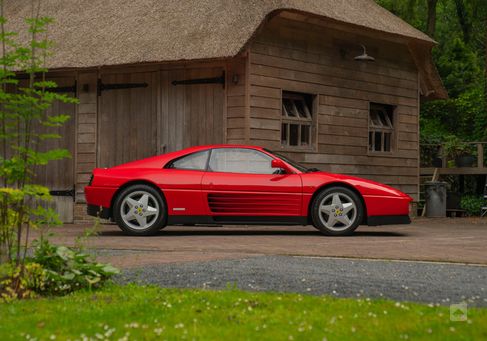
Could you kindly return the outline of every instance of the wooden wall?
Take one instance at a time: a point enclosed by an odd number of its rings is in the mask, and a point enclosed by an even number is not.
[[[275,150],[281,150],[305,164],[328,171],[354,175],[382,182],[399,188],[417,199],[419,174],[418,161],[418,73],[406,47],[397,43],[375,40],[368,37],[336,30],[329,27],[296,21],[289,18],[274,17],[256,37],[249,49],[249,80],[250,92],[249,135],[251,143],[265,146]],[[315,142],[311,148],[300,151],[282,148],[280,142],[281,112],[281,94],[283,90],[316,94],[317,129],[314,133]],[[368,111],[370,102],[396,105],[395,128],[395,151],[390,154],[371,154],[368,150]],[[362,53],[359,43],[366,45],[368,53],[376,58],[375,63],[357,62],[353,57]]]
[[[226,143],[233,144],[245,144],[248,139],[248,120],[247,118],[249,109],[248,104],[249,95],[248,90],[248,68],[246,67],[247,59],[245,58],[238,58],[227,63],[227,89],[226,93],[227,99],[227,113],[226,136]]]
[[[234,107],[239,103],[238,96],[225,97],[226,89],[222,84],[173,85],[171,81],[199,78],[209,78],[221,76],[228,66],[226,62],[213,63],[173,64],[145,65],[103,68],[99,70],[89,70],[73,73],[77,80],[79,101],[76,120],[69,123],[74,126],[76,121],[76,132],[71,138],[76,141],[75,164],[76,203],[74,209],[74,221],[87,220],[84,193],[84,188],[88,183],[93,169],[97,167],[109,167],[126,162],[139,159],[196,145],[224,143],[226,131],[226,107],[227,99]],[[97,82],[99,78],[105,84],[136,83],[147,83],[148,87],[103,91],[97,94]],[[228,93],[235,94],[243,92],[239,84],[232,85]],[[243,71],[237,67],[236,72]],[[228,62],[231,67],[234,62]]]

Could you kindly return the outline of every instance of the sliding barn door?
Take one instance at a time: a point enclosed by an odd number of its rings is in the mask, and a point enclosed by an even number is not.
[[[157,135],[157,102],[156,93],[157,89],[156,82],[157,72],[142,72],[140,73],[130,73],[108,74],[100,76],[103,85],[99,91],[99,102],[98,163],[99,167],[108,167],[151,156],[156,155],[158,150]]]
[[[161,101],[160,138],[161,143],[160,152],[166,152],[173,151],[192,146],[199,145],[223,143],[224,139],[223,119],[224,107],[224,84],[214,81],[222,76],[224,70],[220,67],[213,68],[202,68],[161,71],[161,89],[160,93]],[[181,83],[186,80],[188,84],[173,85],[174,81]],[[200,80],[202,84],[190,84],[196,80]]]

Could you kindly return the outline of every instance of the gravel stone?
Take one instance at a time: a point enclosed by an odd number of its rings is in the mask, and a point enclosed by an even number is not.
[[[317,257],[285,256],[259,256],[238,259],[183,263],[173,263],[142,267],[125,270],[115,281],[121,283],[134,282],[144,284],[154,284],[166,287],[220,289],[235,286],[242,290],[284,292],[289,292],[319,295],[325,294],[338,297],[385,298],[400,301],[411,301],[447,305],[464,301],[473,306],[487,306],[487,266],[429,262],[344,259]]]

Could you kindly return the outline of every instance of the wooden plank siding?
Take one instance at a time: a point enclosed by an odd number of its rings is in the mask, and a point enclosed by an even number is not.
[[[250,143],[262,145],[271,149],[284,151],[296,159],[310,166],[333,172],[355,175],[385,183],[397,187],[417,199],[419,174],[418,163],[418,72],[405,46],[373,39],[302,22],[276,17],[258,34],[249,49],[250,67],[249,71],[250,93]],[[315,95],[316,128],[313,145],[306,150],[286,149],[281,146],[280,140],[282,91],[293,91]],[[395,129],[394,151],[389,154],[371,154],[368,150],[368,134],[369,106],[371,102],[395,105],[394,123]],[[355,62],[353,57],[362,53],[360,44],[366,44],[368,53],[376,58],[376,63]]]
[[[226,96],[227,102],[226,113],[226,143],[235,144],[244,144],[246,141],[246,119],[247,95],[246,72],[246,58],[237,58],[227,62]]]

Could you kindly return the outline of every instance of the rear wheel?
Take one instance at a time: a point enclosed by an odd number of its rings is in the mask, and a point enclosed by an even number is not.
[[[361,201],[358,195],[348,188],[336,186],[328,188],[320,192],[315,198],[312,204],[311,211],[313,225],[324,234],[336,236],[345,235],[351,235],[363,219],[364,209]]]
[[[154,234],[166,225],[167,221],[167,213],[165,204],[163,199],[157,190],[148,185],[138,184],[126,188],[119,194],[114,204],[114,218],[120,228],[126,233],[132,235],[150,235]]]

